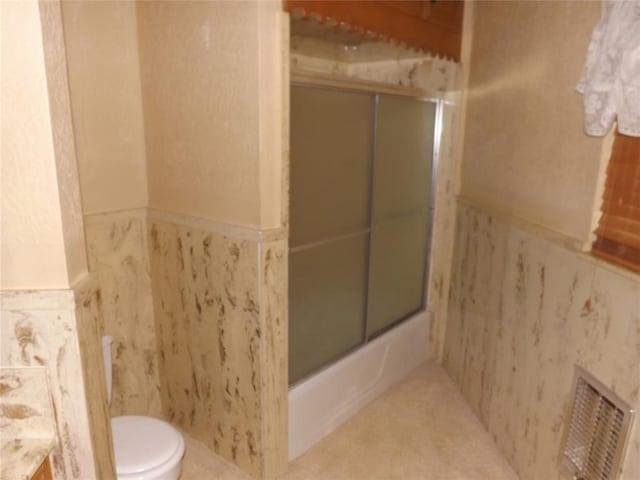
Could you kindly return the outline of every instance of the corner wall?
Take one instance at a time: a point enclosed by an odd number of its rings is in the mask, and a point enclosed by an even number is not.
[[[461,204],[458,211],[452,285],[443,364],[522,480],[560,479],[559,457],[564,424],[569,412],[574,365],[582,366],[637,410],[640,406],[640,278],[578,252],[563,243],[558,237],[526,224],[476,206]],[[636,426],[621,479],[628,480],[640,479],[640,429]]]
[[[56,441],[51,454],[54,480],[115,479],[114,460],[111,439],[105,383],[94,381],[104,376],[99,337],[100,323],[100,300],[97,285],[90,278],[69,290],[23,291],[0,291],[0,336],[2,340],[0,362],[2,366],[21,367],[46,366],[49,393],[52,399],[55,425]]]
[[[606,140],[588,137],[582,133],[582,98],[574,91],[586,54],[591,30],[598,21],[600,3],[543,2],[482,2],[474,4],[475,9],[462,168],[462,182],[456,221],[456,235],[443,364],[522,480],[563,479],[559,465],[560,443],[569,408],[574,365],[581,365],[635,408],[640,408],[640,277],[597,260],[580,250],[589,239],[602,161],[606,161]],[[621,478],[628,480],[640,478],[640,430],[636,424]]]
[[[149,207],[162,211],[187,215],[222,223],[259,228],[281,228],[281,166],[282,108],[281,93],[283,50],[280,2],[139,2],[137,6],[138,28],[148,170]]]
[[[0,271],[0,285],[2,289],[65,288],[72,285],[86,273],[86,262],[80,205],[78,196],[76,163],[69,109],[68,90],[59,86],[66,85],[66,69],[57,2],[42,5],[41,12],[37,2],[27,1],[19,3],[11,2],[1,4],[2,20],[1,90],[2,118],[1,192],[0,215],[2,219]]]
[[[582,242],[589,238],[601,157],[601,139],[588,137],[583,133],[582,96],[574,92],[583,68],[591,31],[599,18],[600,4],[596,2],[575,3],[571,2],[525,2],[511,3],[486,1],[476,4],[466,108],[465,134],[463,144],[464,159],[461,166],[461,195],[514,216],[522,217]]]
[[[161,416],[159,357],[156,338],[147,243],[146,207],[148,203],[146,155],[135,2],[62,2],[62,9],[69,70],[69,86],[73,116],[89,269],[98,280],[101,290],[103,323],[100,335],[108,334],[113,337],[112,353],[113,377],[111,415],[138,414]]]
[[[111,414],[137,413],[164,417],[257,478],[274,478],[287,467],[286,263],[287,173],[284,116],[287,93],[285,87],[288,34],[280,2],[123,2],[65,4],[66,37],[69,43],[74,120],[79,130],[78,148],[86,218],[87,242],[90,268],[99,278],[103,297],[104,331],[113,335],[114,386]]]
[[[80,184],[84,216],[144,207],[148,204],[144,127],[137,33],[136,2],[62,2],[65,40],[69,71],[69,88],[71,95],[77,153],[79,160]]]
[[[99,291],[87,273],[82,218],[68,86],[67,69],[60,2],[1,2],[2,36],[2,200],[2,244],[0,304],[0,365],[15,368],[46,367],[47,388],[54,407],[55,441],[51,454],[54,479],[61,479],[113,478],[113,455],[110,440],[104,383],[92,381],[104,377],[97,332],[100,324]]]

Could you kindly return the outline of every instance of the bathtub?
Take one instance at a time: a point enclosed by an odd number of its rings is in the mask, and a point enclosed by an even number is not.
[[[365,405],[401,379],[427,359],[427,346],[430,318],[429,312],[420,312],[368,344],[289,390],[288,402],[289,406],[289,439],[288,452],[290,461],[299,456],[347,420]]]

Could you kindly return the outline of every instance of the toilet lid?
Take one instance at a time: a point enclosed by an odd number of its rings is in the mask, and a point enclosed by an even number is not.
[[[117,472],[123,474],[142,472],[153,468],[163,463],[173,456],[180,447],[182,438],[180,433],[168,423],[154,418],[142,416],[118,416],[111,419],[113,442]]]

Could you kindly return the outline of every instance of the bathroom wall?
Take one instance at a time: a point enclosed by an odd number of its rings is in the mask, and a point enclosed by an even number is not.
[[[143,114],[138,52],[136,2],[63,2],[62,6],[69,73],[69,86],[73,102],[74,129],[79,165],[83,212],[87,215],[145,207],[147,203],[147,188]]]
[[[286,302],[286,256],[279,253],[285,250],[287,207],[286,195],[285,128],[286,91],[282,88],[288,34],[279,2],[188,2],[88,3],[64,5],[65,33],[69,46],[70,82],[84,205],[89,266],[101,285],[104,332],[113,334],[114,375],[112,415],[138,413],[164,417],[257,477],[273,478],[286,468]]]
[[[160,382],[147,244],[146,207],[148,203],[143,111],[138,50],[136,6],[134,2],[64,2],[62,6],[69,72],[69,80],[85,225],[86,245],[89,267],[100,283],[104,324],[101,334],[112,334],[114,341],[112,347],[113,377],[111,415],[134,414],[161,415]]]
[[[114,340],[112,346],[112,396],[110,410],[112,416],[131,414],[162,416],[160,389],[161,381],[159,367],[159,356],[154,315],[147,232],[147,218],[145,209],[135,209],[118,212],[92,215],[85,218],[89,267],[99,281],[101,292],[104,323],[102,333],[111,335]]]
[[[584,2],[579,5],[572,2],[520,2],[516,5],[499,2],[482,2],[476,9],[470,66],[471,77],[468,93],[464,144],[464,161],[461,168],[461,194],[485,204],[525,218],[583,242],[587,239],[590,231],[601,156],[601,139],[585,137],[582,128],[582,96],[575,92],[575,86],[581,75],[591,31],[598,20],[601,6],[599,2]]]
[[[561,479],[558,461],[564,424],[569,409],[574,363],[584,367],[637,409],[640,405],[640,277],[592,258],[579,250],[587,238],[597,199],[598,174],[606,157],[607,140],[586,137],[582,132],[581,97],[572,90],[581,72],[591,30],[598,20],[599,3],[531,2],[508,4],[482,2],[475,5],[461,188],[456,224],[456,237],[443,364],[522,480]],[[634,429],[622,477],[628,480],[640,477],[640,429]]]
[[[149,228],[154,293],[163,374],[163,403],[167,417],[194,436],[257,477],[270,478],[277,472],[264,462],[274,462],[274,454],[265,453],[265,448],[278,448],[276,442],[287,438],[273,438],[280,428],[279,419],[286,416],[286,411],[275,411],[271,409],[286,409],[286,387],[283,392],[281,382],[286,382],[286,366],[284,354],[286,290],[285,240],[257,239],[254,231],[225,231],[215,224],[208,227],[202,222],[190,222],[164,215],[151,219]],[[268,423],[276,421],[273,434],[265,429]],[[274,380],[273,375],[283,376]]]
[[[45,367],[54,409],[56,442],[52,454],[55,479],[112,478],[112,458],[104,389],[101,384],[85,382],[103,375],[96,331],[99,320],[99,292],[87,273],[82,220],[68,88],[66,59],[59,2],[2,2],[2,114],[3,118],[2,141],[2,280],[0,294],[0,366],[14,368]]]
[[[0,291],[0,304],[2,349],[0,353],[0,364],[4,366],[20,367],[43,366],[47,368],[47,376],[54,407],[56,442],[52,454],[54,478],[61,479],[113,478],[113,458],[104,383],[94,381],[104,375],[100,354],[100,344],[98,335],[99,313],[99,298],[96,284],[87,279],[72,290]]]
[[[94,196],[95,211],[86,219],[89,262],[101,281],[106,331],[114,335],[114,398],[112,413],[145,413],[165,417],[257,477],[271,478],[286,467],[286,303],[281,300],[286,292],[286,256],[279,253],[285,249],[286,193],[282,114],[286,102],[281,84],[283,45],[286,35],[279,4],[209,2],[199,3],[142,3],[134,10],[122,5],[71,6],[64,19],[73,23],[67,36],[80,45],[71,49],[70,62],[101,62],[115,72],[124,63],[124,73],[116,79],[121,89],[113,105],[103,105],[114,119],[121,116],[135,134],[130,146],[122,136],[110,136],[100,123],[89,118],[96,105],[85,100],[86,108],[73,109],[79,123],[89,119],[85,137],[99,136],[110,154],[132,169],[139,163],[138,112],[118,104],[142,95],[149,200],[138,210],[140,197],[129,196],[126,204],[107,203]],[[88,96],[95,93],[86,64],[71,69],[71,95]],[[141,82],[138,88],[133,55],[119,59],[119,50],[137,48],[128,22],[133,15],[138,29]],[[81,175],[103,160],[79,143]],[[214,298],[233,301],[221,313],[209,303]],[[236,250],[218,245],[241,245],[241,266],[235,267]],[[100,186],[109,202],[114,190],[108,181]],[[187,241],[193,236],[213,243],[211,248]],[[97,26],[97,39],[87,32],[104,16],[107,22]],[[84,187],[90,190],[99,180],[87,177]],[[233,275],[230,280],[223,275],[228,265]],[[111,93],[105,90],[102,99],[107,102]],[[194,269],[183,271],[183,261]],[[165,249],[157,250],[160,239]]]
[[[522,480],[559,479],[558,459],[564,424],[569,408],[574,365],[581,365],[635,408],[640,408],[640,278],[577,252],[553,234],[498,213],[474,206],[460,205],[458,215],[453,278],[444,359],[444,365]],[[640,429],[636,428],[625,465],[623,480],[640,479]]]
[[[286,28],[278,2],[211,2],[193,3],[141,2],[137,7],[149,192],[147,233],[155,320],[157,331],[163,414],[193,436],[258,478],[273,478],[286,469],[287,389],[286,339],[287,327],[286,292],[286,190],[283,114],[287,93],[282,84],[288,45]]]
[[[433,225],[430,273],[428,286],[427,309],[432,312],[428,350],[430,358],[441,359],[447,314],[450,268],[452,258],[455,220],[455,200],[457,171],[455,147],[460,126],[460,94],[462,70],[460,64],[441,58],[425,55],[385,43],[365,43],[347,49],[341,44],[324,42],[314,38],[293,36],[292,40],[291,73],[303,72],[330,75],[339,78],[372,81],[403,87],[415,87],[423,89],[427,97],[443,100],[443,114],[435,188],[435,209]]]
[[[281,81],[282,69],[281,15],[279,2],[196,2],[188,4],[177,2],[139,2],[137,10],[146,135],[150,206],[159,210],[190,215],[223,223],[268,228],[281,227],[281,169],[280,146],[267,143],[282,139]]]
[[[2,4],[1,98],[3,107],[1,184],[2,200],[0,205],[2,221],[0,286],[4,289],[47,288],[66,288],[87,270],[84,255],[81,218],[78,218],[72,187],[77,180],[73,152],[66,151],[70,127],[70,119],[65,117],[64,107],[68,105],[67,90],[48,92],[48,79],[59,83],[65,72],[58,69],[61,44],[53,39],[58,33],[55,22],[44,17],[42,25],[37,2]],[[49,40],[46,52],[43,46],[43,35]]]

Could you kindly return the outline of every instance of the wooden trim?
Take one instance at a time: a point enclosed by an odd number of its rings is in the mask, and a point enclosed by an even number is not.
[[[640,273],[640,249],[629,247],[621,247],[617,242],[608,240],[604,238],[598,238],[594,243],[592,251],[592,254],[596,256],[612,263],[626,268],[636,272]]]
[[[283,4],[284,10],[291,13],[295,12],[303,17],[312,17],[321,22],[328,22],[333,25],[340,25],[357,32],[370,33],[384,40],[394,39],[433,54],[440,55],[459,61],[461,47],[463,2],[459,0],[437,3],[424,0],[413,2],[402,1],[397,3],[371,0],[285,0]],[[452,11],[447,15],[442,13],[444,9]],[[419,15],[414,10],[419,7]]]
[[[52,480],[52,474],[51,469],[50,462],[48,457],[46,457],[31,478],[31,480]]]

